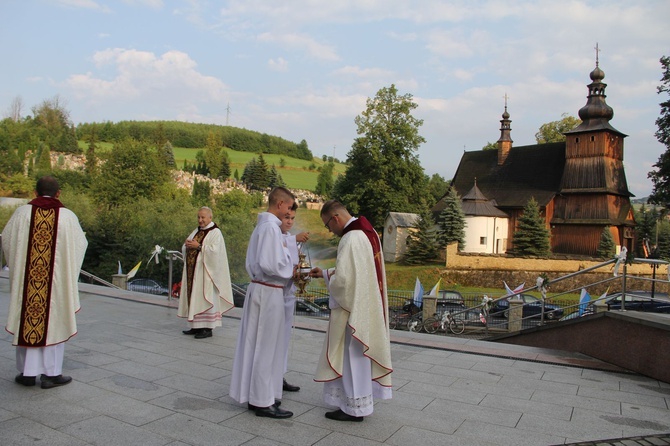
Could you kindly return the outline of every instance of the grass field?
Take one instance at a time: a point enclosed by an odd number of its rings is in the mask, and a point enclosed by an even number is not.
[[[321,158],[315,158],[311,161],[294,158],[283,155],[271,154],[262,154],[268,166],[274,166],[289,188],[295,189],[314,190],[316,186],[319,173],[317,169],[325,164]],[[237,168],[240,177],[243,173],[245,165],[254,157],[258,159],[258,153],[237,151],[226,148],[230,162],[232,176]],[[182,168],[185,160],[191,164],[195,163],[197,151],[205,149],[193,149],[174,147],[173,150],[176,166]],[[111,150],[113,143],[98,143],[98,150],[103,153]],[[345,172],[345,164],[335,163],[334,172],[336,176]],[[88,145],[84,142],[79,140],[79,146],[85,152]],[[284,167],[281,167],[281,159],[284,159]]]

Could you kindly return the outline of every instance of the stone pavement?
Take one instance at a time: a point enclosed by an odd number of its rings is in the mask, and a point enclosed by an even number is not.
[[[66,344],[64,372],[75,379],[67,386],[47,390],[15,384],[15,351],[8,333],[0,334],[0,445],[290,445],[493,445],[553,445],[586,442],[590,444],[670,445],[670,384],[624,372],[591,358],[550,350],[504,345],[461,338],[393,331],[394,399],[376,402],[374,414],[358,424],[326,420],[320,385],[312,380],[327,321],[297,317],[290,351],[288,381],[303,387],[298,393],[285,393],[282,406],[294,412],[294,417],[283,421],[257,417],[227,396],[241,309],[231,310],[213,337],[201,340],[180,334],[187,324],[176,316],[174,302],[129,292],[81,284],[82,309],[78,316],[79,334]],[[4,324],[7,316],[9,283],[5,276],[0,276],[0,323]]]

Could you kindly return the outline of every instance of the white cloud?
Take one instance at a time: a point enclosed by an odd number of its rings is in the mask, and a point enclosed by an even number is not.
[[[71,8],[82,9],[95,10],[106,13],[111,12],[111,9],[106,6],[99,3],[93,0],[57,0],[62,5]]]
[[[271,59],[268,61],[268,65],[271,70],[281,72],[287,72],[288,70],[288,61],[280,57],[276,59]]]
[[[339,76],[349,76],[361,78],[381,78],[390,76],[393,74],[392,71],[379,68],[362,68],[358,66],[352,66],[348,65],[333,71],[333,74]]]
[[[115,48],[94,53],[93,60],[99,72],[71,75],[63,82],[63,86],[69,88],[77,98],[92,102],[103,100],[117,102],[128,100],[155,101],[159,104],[169,103],[169,107],[180,108],[190,104],[224,100],[227,88],[225,84],[215,77],[204,75],[197,71],[197,64],[185,53],[178,51],[169,51],[159,56],[149,52],[130,49]],[[112,72],[112,75],[105,78],[105,74]]]
[[[282,33],[266,32],[256,36],[259,42],[276,44],[286,49],[303,51],[316,58],[324,60],[335,61],[340,60],[333,47],[319,43],[313,38],[307,34],[291,33]]]

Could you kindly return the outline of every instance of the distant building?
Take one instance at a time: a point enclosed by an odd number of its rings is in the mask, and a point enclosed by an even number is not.
[[[502,118],[497,150],[484,150],[464,152],[452,182],[458,194],[464,198],[476,185],[476,193],[488,198],[493,205],[509,217],[507,234],[500,243],[510,249],[519,216],[530,199],[535,198],[551,234],[551,248],[553,253],[595,255],[603,229],[609,227],[616,243],[633,250],[635,221],[623,165],[625,135],[609,124],[615,112],[606,103],[604,76],[596,58],[596,67],[590,74],[587,102],[579,111],[581,124],[566,134],[566,142],[512,147],[511,122],[506,104]],[[479,234],[479,225],[465,227],[466,239],[486,237]],[[444,207],[445,196],[433,207],[433,214],[437,216]]]
[[[396,262],[402,258],[406,251],[406,240],[411,231],[415,231],[420,217],[419,214],[394,212],[390,212],[387,216],[384,222],[384,228],[382,240],[382,249],[385,262]]]
[[[508,240],[508,215],[496,207],[494,202],[488,199],[479,189],[475,179],[475,184],[469,192],[462,197],[462,209],[465,215],[465,238],[462,252],[475,253],[501,254],[506,252]]]

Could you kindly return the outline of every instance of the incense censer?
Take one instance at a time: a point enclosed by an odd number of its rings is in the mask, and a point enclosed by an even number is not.
[[[297,267],[296,274],[297,277],[293,280],[297,288],[296,296],[306,296],[306,292],[305,289],[311,278],[309,274],[311,270],[311,266],[305,259],[305,254],[299,250],[298,256],[299,260]]]

